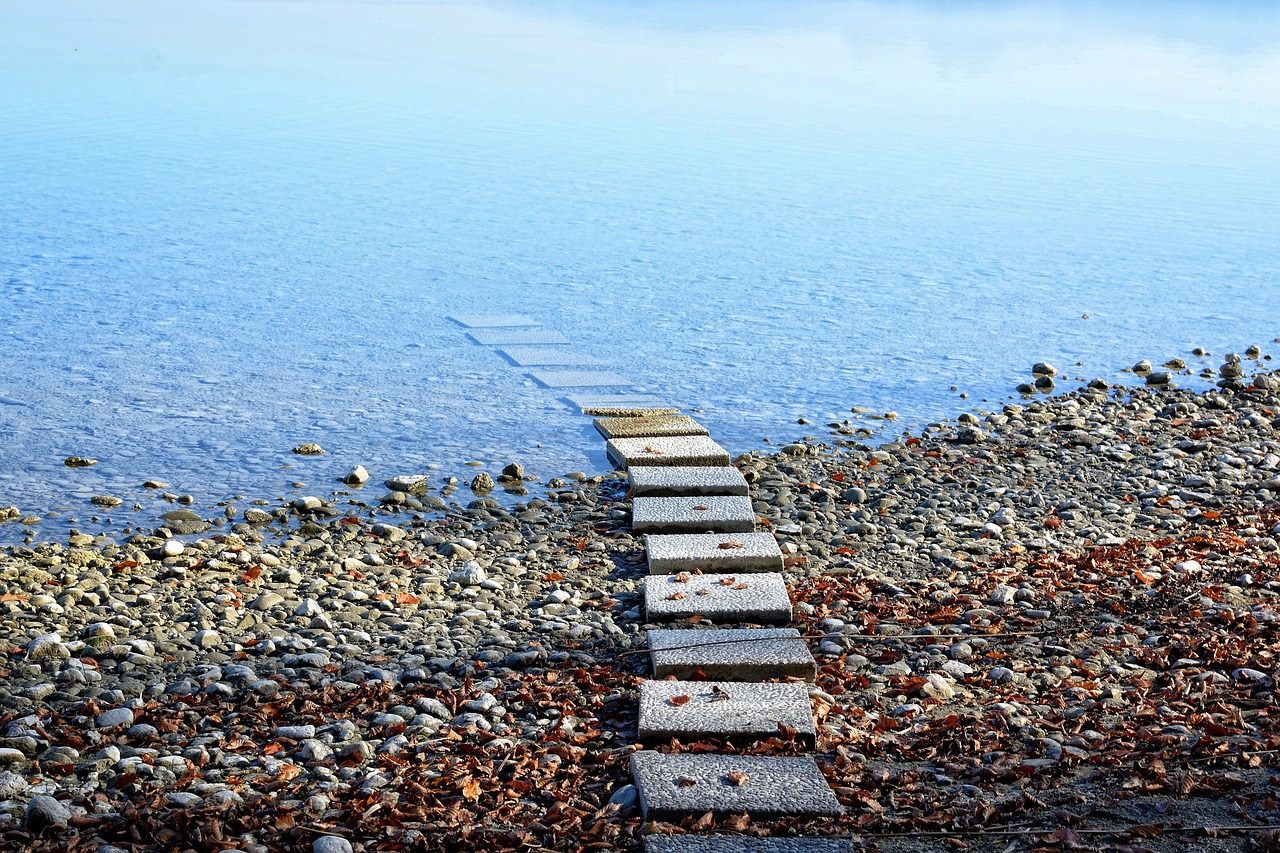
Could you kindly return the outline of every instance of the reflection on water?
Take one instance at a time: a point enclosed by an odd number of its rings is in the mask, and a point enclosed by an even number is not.
[[[65,504],[83,519],[86,497],[106,491],[153,506],[139,484],[154,476],[208,504],[235,494],[274,496],[299,479],[318,492],[357,461],[381,476],[477,459],[498,466],[516,457],[541,476],[605,467],[590,425],[490,349],[471,344],[446,315],[487,311],[528,314],[633,381],[632,387],[702,411],[701,419],[734,452],[802,434],[795,419],[844,420],[852,404],[902,412],[904,423],[921,424],[986,399],[997,405],[1040,358],[1105,376],[1143,356],[1161,361],[1199,344],[1216,351],[1272,341],[1280,251],[1280,16],[1270,4],[1126,4],[1118,8],[1009,4],[568,4],[549,12],[531,4],[144,2],[43,4],[16,0],[0,39],[0,293],[0,501],[35,511]],[[301,441],[318,441],[331,453],[308,461],[287,452]],[[72,453],[100,458],[100,466],[69,472],[60,461]]]

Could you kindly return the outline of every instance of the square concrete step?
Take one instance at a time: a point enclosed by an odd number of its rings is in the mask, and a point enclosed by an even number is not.
[[[671,534],[645,536],[649,574],[669,574],[684,571],[700,571],[713,573],[736,572],[781,572],[784,567],[784,558],[773,533],[755,533]],[[638,472],[646,469],[633,469]]]
[[[853,847],[851,838],[760,838],[741,836],[698,836],[688,835],[666,836],[658,832],[644,837],[644,853],[852,853]]]
[[[562,349],[549,347],[517,346],[504,347],[500,352],[517,366],[524,367],[594,367],[603,366],[603,362],[593,356]]]
[[[678,820],[688,815],[749,813],[754,817],[810,816],[839,817],[843,810],[815,762],[810,758],[743,756],[711,754],[688,754],[670,755],[644,750],[632,754],[630,764],[637,790],[643,819]]]
[[[691,417],[678,415],[598,418],[593,422],[596,428],[606,439],[669,436],[708,435],[708,430]]]
[[[514,329],[495,328],[491,329],[474,329],[467,333],[469,337],[477,343],[483,345],[501,346],[517,344],[561,345],[570,343],[569,339],[559,332],[537,329]]]
[[[781,623],[791,621],[793,613],[788,591],[781,575],[774,573],[715,574],[681,574],[653,575],[645,579],[644,588],[645,611],[649,622],[677,621],[695,615],[705,616],[716,624],[748,623]]]
[[[741,472],[733,466],[636,466],[627,470],[633,496],[640,497],[654,497],[700,495],[748,495],[749,487]]]
[[[548,388],[615,386],[625,386],[631,384],[624,376],[612,371],[560,370],[534,370],[529,373],[536,381]]]
[[[640,687],[639,737],[644,738],[677,738],[687,741],[709,736],[736,738],[768,738],[778,733],[778,722],[786,725],[811,742],[816,734],[807,685],[794,683],[698,682],[661,680],[643,682]]]
[[[771,679],[799,678],[812,682],[816,677],[816,663],[806,643],[795,629],[786,628],[772,629],[654,629],[646,633],[655,678],[671,677],[686,680],[759,681]]]
[[[474,315],[456,315],[449,318],[460,325],[470,328],[495,328],[526,327],[539,326],[538,321],[524,315],[510,314],[476,314]]]
[[[749,498],[744,496],[694,496],[690,497],[652,497],[634,498],[632,502],[632,530],[634,534],[657,533],[753,532],[757,518]]]
[[[627,468],[634,466],[722,466],[730,464],[730,456],[726,450],[708,436],[683,436],[679,437],[628,438],[611,439],[607,443],[607,455],[618,467]]]
[[[566,396],[566,400],[583,414],[589,416],[620,417],[634,417],[671,414],[677,414],[679,410],[657,396],[641,394],[618,395],[587,393]]]

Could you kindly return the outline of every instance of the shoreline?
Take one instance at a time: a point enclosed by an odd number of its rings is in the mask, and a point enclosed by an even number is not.
[[[259,853],[329,831],[372,849],[418,849],[446,838],[461,850],[535,843],[566,850],[579,833],[626,848],[644,831],[626,799],[625,760],[634,739],[634,684],[645,673],[640,605],[644,542],[630,534],[624,481],[604,476],[548,480],[549,493],[508,506],[481,497],[432,517],[305,498],[257,508],[262,521],[213,524],[190,509],[167,521],[178,530],[107,546],[91,538],[0,549],[0,668],[0,845],[56,850],[71,829],[41,829],[28,804],[53,796],[73,829],[121,845],[130,821],[194,849],[228,849],[208,828],[241,826],[240,850]],[[1043,804],[1059,796],[1124,795],[1123,779],[1105,779],[1106,758],[1122,739],[1172,768],[1180,762],[1239,758],[1237,799],[1266,783],[1244,751],[1280,747],[1280,719],[1270,720],[1274,639],[1280,620],[1280,376],[1265,373],[1260,385],[1206,391],[1088,388],[1009,407],[982,420],[970,415],[876,447],[795,442],[772,454],[749,452],[733,460],[750,482],[756,512],[787,554],[788,586],[822,667],[820,755],[850,817],[833,825],[847,833],[959,829],[1054,811]],[[1218,712],[1184,713],[1173,696],[1193,684],[1209,706],[1250,712],[1248,730]],[[914,819],[885,800],[891,777],[907,800],[927,794],[942,804]],[[508,801],[513,767],[540,780],[551,800],[528,791]],[[1231,801],[1183,803],[1177,806],[1225,823]],[[1249,818],[1280,823],[1260,794]],[[936,748],[958,732],[984,746]],[[1164,821],[1153,800],[1133,824]],[[773,738],[755,748],[784,754],[792,746]],[[169,849],[157,834],[136,849]],[[767,821],[753,830],[782,833],[788,827]],[[887,834],[870,846],[901,850]],[[1230,636],[1205,652],[1224,624]],[[272,830],[267,814],[293,821]],[[1174,836],[1148,842],[1169,850]]]

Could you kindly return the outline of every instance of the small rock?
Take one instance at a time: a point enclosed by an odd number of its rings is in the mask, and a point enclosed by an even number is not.
[[[303,443],[293,448],[292,452],[299,455],[320,455],[325,452],[321,446],[315,443]]]
[[[525,474],[524,466],[517,462],[513,462],[505,466],[501,471],[500,481],[519,482],[523,481]]]
[[[161,547],[161,552],[164,557],[176,557],[182,555],[185,549],[184,543],[175,539],[170,539],[165,541]]]
[[[134,724],[134,712],[128,708],[114,708],[102,712],[95,718],[95,726],[99,729],[108,729],[127,728]]]
[[[64,459],[64,466],[71,468],[79,468],[92,466],[98,464],[98,460],[77,456],[70,456]]]
[[[113,508],[122,505],[123,499],[114,496],[102,495],[96,495],[91,498],[90,502],[95,505],[107,508]]]
[[[198,648],[205,649],[213,648],[221,643],[221,638],[217,631],[210,629],[206,629],[197,632],[193,638],[193,642]]]
[[[487,472],[482,472],[471,480],[470,487],[473,492],[480,494],[491,492],[495,486],[494,482],[491,476]]]
[[[469,561],[449,575],[449,582],[458,584],[465,587],[476,586],[484,582],[488,578],[485,571],[476,561]]]
[[[34,638],[28,645],[26,659],[32,661],[53,658],[70,658],[70,651],[63,642],[60,634],[55,632]]]
[[[29,831],[38,832],[50,827],[66,828],[71,817],[69,810],[59,801],[48,795],[40,795],[35,797],[28,803],[25,813],[25,826]]]
[[[353,853],[353,848],[351,842],[344,838],[337,836],[322,836],[314,841],[312,847],[312,853]]]
[[[1033,375],[1051,377],[1056,376],[1058,372],[1055,366],[1045,362],[1039,362],[1033,365],[1032,370]]]
[[[348,485],[358,486],[367,483],[370,478],[369,472],[362,465],[356,465],[351,470],[343,479],[343,482]]]

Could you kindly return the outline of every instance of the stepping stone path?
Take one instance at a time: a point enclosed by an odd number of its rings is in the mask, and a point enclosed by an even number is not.
[[[789,622],[793,618],[792,604],[781,576],[775,573],[734,575],[728,574],[694,574],[682,573],[654,576],[647,579],[645,586],[645,611],[649,622],[675,621],[701,614],[712,622],[735,621],[770,623]]]
[[[690,417],[677,415],[662,415],[664,416],[600,418],[594,421],[595,428],[607,439],[637,437],[708,435],[707,429]]]
[[[732,572],[781,572],[784,567],[784,558],[776,539],[771,533],[752,533],[735,534],[692,534],[650,535],[646,537],[649,575],[678,573],[682,571],[719,573]]]
[[[692,496],[688,497],[637,497],[633,499],[632,516],[632,529],[634,534],[689,533],[705,532],[748,533],[754,531],[756,517],[749,496]]]
[[[679,437],[659,436],[660,437],[621,438],[608,440],[606,447],[607,456],[618,466],[629,469],[634,466],[722,466],[731,464],[728,452],[708,436],[683,436]]]
[[[717,625],[791,621],[792,606],[783,576],[784,559],[773,533],[755,531],[756,519],[744,477],[730,464],[730,455],[691,418],[655,417],[655,410],[623,410],[627,403],[582,406],[585,414],[609,415],[595,422],[614,464],[627,470],[632,488],[632,531],[645,534],[649,575],[645,584],[645,608],[649,622],[706,621]],[[649,629],[648,642],[655,679],[641,684],[639,736],[643,739],[721,737],[733,742],[782,734],[812,744],[816,729],[807,683],[814,680],[818,669],[805,639],[792,628],[700,627]],[[631,755],[631,769],[643,818],[678,821],[691,815],[748,813],[753,816],[840,816],[844,812],[814,758],[664,753],[644,749]],[[849,839],[710,837],[649,835],[645,853],[849,853]]]
[[[529,373],[534,379],[546,387],[553,388],[607,386],[625,386],[630,383],[626,378],[616,372],[608,371],[560,370],[533,370]]]
[[[630,469],[628,475],[633,497],[651,497],[705,495],[749,495],[749,487],[740,471],[732,466],[643,466]]]

